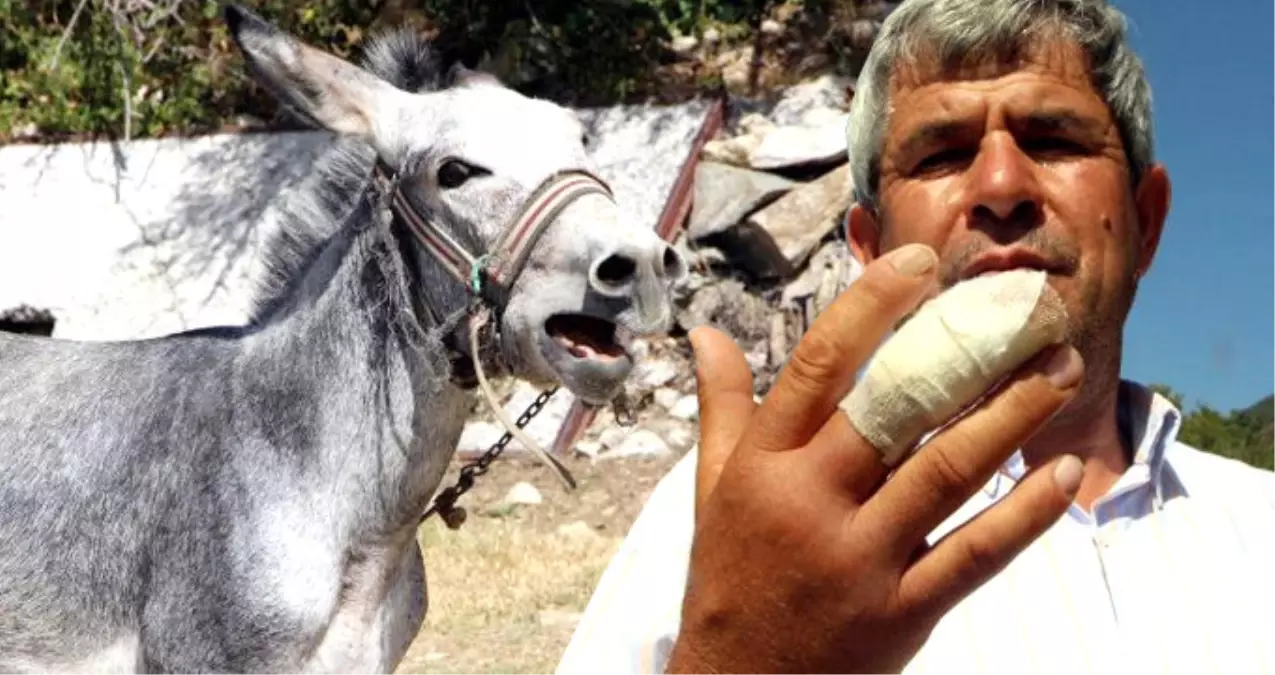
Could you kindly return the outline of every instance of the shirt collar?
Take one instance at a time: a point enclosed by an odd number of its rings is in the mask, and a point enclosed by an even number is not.
[[[1181,412],[1170,400],[1146,386],[1127,380],[1121,380],[1120,411],[1121,419],[1127,423],[1130,440],[1134,449],[1132,465],[1112,491],[1120,490],[1127,481],[1148,481],[1154,490],[1153,500],[1157,509],[1162,505],[1165,496],[1167,451],[1176,441],[1181,425]],[[1001,467],[984,488],[984,492],[988,497],[997,498],[1005,494],[1027,473],[1021,450],[1017,450]],[[1181,485],[1180,477],[1174,474],[1174,479]]]

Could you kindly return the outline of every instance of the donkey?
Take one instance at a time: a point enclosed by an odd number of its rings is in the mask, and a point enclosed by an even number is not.
[[[649,229],[632,222],[588,169],[581,124],[567,109],[514,92],[488,76],[461,68],[445,69],[428,43],[398,31],[370,42],[361,67],[301,43],[248,10],[231,5],[224,17],[254,76],[289,109],[339,136],[333,152],[317,163],[266,246],[267,272],[251,322],[137,341],[79,342],[0,334],[0,671],[392,671],[419,630],[428,602],[416,527],[455,449],[475,392],[469,371],[487,369],[548,386],[562,385],[586,402],[603,406],[615,396],[633,367],[628,338],[666,332],[671,324],[670,286],[687,274],[684,260]],[[465,319],[477,310],[489,317],[477,351],[465,339]]]

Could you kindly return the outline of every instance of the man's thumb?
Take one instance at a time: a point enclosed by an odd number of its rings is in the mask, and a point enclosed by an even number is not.
[[[696,512],[701,511],[704,502],[715,486],[722,468],[747,428],[755,408],[753,377],[743,353],[731,338],[722,332],[710,327],[697,327],[690,332],[689,337],[695,356],[700,425],[700,436],[696,477]]]

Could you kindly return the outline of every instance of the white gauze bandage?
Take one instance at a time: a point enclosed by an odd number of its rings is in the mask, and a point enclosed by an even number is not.
[[[1043,348],[1064,339],[1067,312],[1059,296],[1048,284],[1045,271],[1020,269],[982,275],[959,283],[924,304],[875,352],[861,380],[839,405],[859,433],[879,451],[886,466],[894,467],[922,435],[946,423]]]

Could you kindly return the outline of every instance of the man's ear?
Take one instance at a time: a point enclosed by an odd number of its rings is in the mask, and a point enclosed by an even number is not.
[[[1139,254],[1135,275],[1139,279],[1145,276],[1152,264],[1161,238],[1171,202],[1171,182],[1164,166],[1158,163],[1151,166],[1142,177],[1135,193],[1135,203],[1139,224]]]
[[[880,229],[875,215],[869,210],[858,203],[853,203],[847,214],[847,240],[852,252],[859,261],[865,267],[880,255]]]
[[[385,113],[396,109],[396,100],[407,95],[389,83],[342,59],[306,45],[242,6],[230,4],[225,7],[224,16],[234,41],[243,53],[252,75],[284,105],[309,122],[333,132],[370,138],[380,124],[393,117]]]

